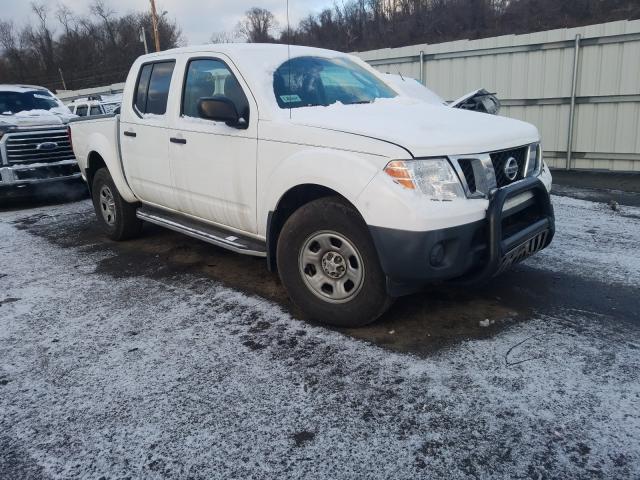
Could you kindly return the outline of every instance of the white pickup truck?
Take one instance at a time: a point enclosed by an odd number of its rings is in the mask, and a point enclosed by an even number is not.
[[[392,303],[392,298],[417,291],[432,281],[482,282],[549,245],[554,233],[554,213],[550,202],[551,174],[542,159],[539,134],[535,126],[512,119],[451,108],[410,98],[396,91],[384,77],[358,58],[334,51],[285,45],[233,44],[183,48],[141,56],[132,67],[125,86],[120,115],[71,122],[73,148],[91,192],[97,216],[108,237],[119,241],[139,234],[145,220],[240,253],[266,257],[268,268],[277,271],[290,297],[310,318],[340,326],[360,326],[376,320]]]

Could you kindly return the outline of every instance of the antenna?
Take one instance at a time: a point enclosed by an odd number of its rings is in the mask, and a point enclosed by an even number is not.
[[[287,65],[288,63],[289,90],[291,90],[291,62],[290,64],[291,57],[290,50],[291,36],[290,32],[289,9],[289,0],[286,0],[286,8],[287,30],[287,50],[288,56]],[[289,111],[290,121],[292,116],[292,111],[290,106]]]

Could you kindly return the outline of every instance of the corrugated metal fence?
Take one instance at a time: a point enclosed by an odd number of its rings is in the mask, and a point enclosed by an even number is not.
[[[421,80],[445,99],[452,100],[472,90],[482,87],[498,94],[503,106],[501,114],[531,122],[539,128],[543,139],[546,161],[551,167],[566,168],[568,158],[572,169],[597,169],[640,172],[640,20],[615,22],[570,29],[553,30],[522,35],[511,35],[470,41],[466,40],[431,45],[427,44],[355,53],[382,72],[397,73]]]

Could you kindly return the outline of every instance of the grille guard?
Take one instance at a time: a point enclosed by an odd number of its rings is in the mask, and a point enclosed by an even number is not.
[[[478,272],[473,273],[461,279],[461,283],[472,284],[483,282],[500,273],[514,263],[512,256],[518,257],[518,261],[527,257],[520,254],[510,255],[516,250],[537,237],[541,237],[542,245],[536,245],[536,252],[549,245],[555,233],[555,217],[549,194],[541,180],[536,177],[529,177],[503,188],[496,190],[490,194],[489,205],[487,209],[488,231],[487,245],[489,257],[487,261]],[[535,202],[539,205],[543,214],[542,218],[511,236],[503,240],[502,233],[503,208],[506,201],[510,198],[528,191],[533,193]]]

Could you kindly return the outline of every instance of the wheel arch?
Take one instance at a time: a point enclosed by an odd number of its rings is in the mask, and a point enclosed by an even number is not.
[[[279,199],[274,210],[268,212],[266,235],[267,265],[269,270],[273,272],[277,271],[276,258],[276,250],[280,234],[284,225],[290,216],[301,207],[315,200],[325,197],[335,197],[339,198],[351,207],[362,217],[355,205],[347,198],[336,190],[322,185],[311,183],[304,183],[289,188]]]
[[[119,194],[129,203],[136,203],[138,199],[128,184],[124,176],[122,166],[117,153],[112,146],[105,145],[102,138],[95,136],[95,146],[89,152],[86,157],[84,173],[89,189],[91,192],[93,179],[97,171],[101,168],[106,168],[111,176]]]
[[[85,176],[90,193],[92,189],[93,180],[97,171],[101,168],[108,168],[107,164],[99,153],[95,151],[92,151],[88,154],[85,171]]]

